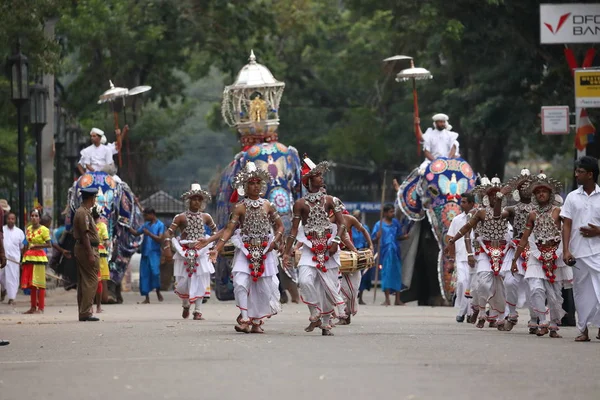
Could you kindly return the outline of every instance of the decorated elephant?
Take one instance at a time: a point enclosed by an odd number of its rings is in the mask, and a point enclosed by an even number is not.
[[[239,153],[223,172],[221,176],[220,185],[217,200],[217,207],[216,222],[219,228],[223,228],[227,224],[234,205],[230,200],[233,192],[231,185],[233,178],[249,160],[254,162],[256,166],[269,172],[271,179],[264,197],[275,205],[284,225],[286,234],[291,230],[292,216],[292,208],[295,200],[301,196],[301,185],[300,174],[301,162],[297,150],[291,146],[286,146],[278,142],[269,142],[254,145]],[[221,300],[228,300],[233,299],[233,288],[230,279],[231,265],[231,258],[225,257],[219,257],[216,269],[216,296]]]
[[[446,233],[453,218],[462,212],[460,205],[461,195],[473,189],[476,182],[476,177],[472,168],[466,161],[460,158],[450,159],[442,157],[436,159],[429,164],[422,175],[416,170],[402,183],[397,194],[397,204],[401,213],[411,221],[408,241],[402,244],[403,258],[403,283],[411,289],[401,295],[404,301],[419,300],[419,304],[433,305],[452,302],[455,283],[454,263],[445,256],[444,251],[446,244]]]
[[[137,230],[143,223],[143,218],[132,191],[126,183],[117,183],[110,175],[104,172],[87,172],[81,176],[69,191],[67,208],[65,218],[65,235],[60,239],[62,247],[68,250],[72,250],[74,246],[74,240],[71,233],[72,223],[75,212],[81,203],[80,189],[92,187],[98,189],[96,203],[102,211],[100,216],[104,221],[108,228],[110,244],[109,255],[110,279],[108,283],[109,296],[108,302],[122,303],[121,290],[121,283],[130,261],[131,256],[135,253],[141,242],[141,238],[135,236],[130,233],[129,226]],[[61,258],[51,261],[57,265],[56,269],[67,283],[65,287],[73,286],[76,282],[77,274],[74,259]]]

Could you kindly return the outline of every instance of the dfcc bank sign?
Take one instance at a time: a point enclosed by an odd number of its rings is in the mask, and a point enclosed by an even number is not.
[[[540,4],[540,32],[541,44],[589,43],[595,43],[600,42],[600,4]]]

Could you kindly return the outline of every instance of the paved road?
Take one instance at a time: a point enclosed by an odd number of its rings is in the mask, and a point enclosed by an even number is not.
[[[234,304],[212,301],[204,306],[206,321],[181,320],[177,299],[170,293],[163,304],[140,305],[135,294],[126,294],[126,305],[104,306],[106,310],[99,323],[77,323],[73,294],[58,290],[51,293],[45,315],[13,315],[6,304],[0,304],[0,338],[12,340],[9,346],[0,348],[0,399],[145,399],[227,399],[252,398],[285,400],[310,398],[329,399],[379,398],[402,399],[512,399],[535,398],[554,399],[599,399],[600,341],[573,343],[575,328],[562,328],[563,340],[529,336],[524,326],[519,324],[510,334],[454,322],[454,310],[449,308],[363,306],[351,326],[334,328],[335,338],[302,332],[307,320],[307,309],[300,305],[284,305],[284,312],[268,321],[265,335],[236,334],[232,324],[237,314]],[[22,311],[28,307],[24,296],[16,309]]]

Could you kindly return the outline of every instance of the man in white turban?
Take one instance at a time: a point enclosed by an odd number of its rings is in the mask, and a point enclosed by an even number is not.
[[[440,113],[433,116],[433,128],[428,128],[424,134],[421,133],[423,137],[423,149],[426,158],[419,168],[419,172],[422,174],[427,166],[434,160],[440,157],[455,158],[459,156],[459,152],[458,133],[451,131],[451,127],[448,122],[449,116]],[[419,118],[415,122],[420,123]]]
[[[92,128],[90,132],[90,136],[92,144],[81,151],[81,157],[78,166],[80,173],[83,174],[86,172],[103,171],[113,176],[116,181],[120,183],[120,179],[116,174],[117,169],[114,163],[113,154],[117,154],[118,150],[114,143],[106,145],[106,138],[104,132],[97,128]],[[120,130],[116,130],[117,135],[120,135]]]

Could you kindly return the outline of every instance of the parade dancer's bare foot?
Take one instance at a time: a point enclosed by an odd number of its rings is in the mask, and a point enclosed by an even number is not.
[[[103,312],[103,309],[101,307],[97,307],[96,309],[96,313],[98,314]]]
[[[539,337],[545,336],[545,335],[549,333],[549,328],[545,326],[543,326],[539,328],[537,333],[535,334]]]
[[[234,328],[236,332],[243,333],[250,333],[251,331],[251,329],[248,322],[246,322],[235,326]]]
[[[162,295],[158,290],[157,292],[157,298],[159,302],[163,302],[164,300],[163,296]]]
[[[513,319],[509,318],[505,320],[504,325],[504,331],[512,331],[513,327],[517,324],[518,320],[517,319]]]
[[[322,323],[320,319],[315,320],[317,321],[311,321],[309,325],[305,328],[305,332],[309,333],[313,331],[315,330],[313,329],[320,327]]]
[[[198,312],[194,312],[193,315],[193,320],[205,320],[202,316],[202,314]]]
[[[382,303],[380,304],[383,306],[390,306],[391,304],[389,300],[387,300]]]
[[[30,309],[22,313],[25,314],[35,314],[36,312],[36,308],[30,308]]]
[[[562,338],[562,337],[557,331],[553,330],[551,331],[550,332],[549,337],[552,338]]]
[[[480,329],[484,328],[486,320],[483,318],[482,318],[477,321],[476,327]]]
[[[237,318],[236,321],[238,325],[241,325],[242,323],[242,317],[241,313],[240,313]]]
[[[477,310],[473,310],[473,314],[471,315],[471,319],[470,323],[473,324],[477,323],[479,312],[478,308]]]
[[[261,324],[253,324],[251,329],[251,333],[255,333],[262,334],[264,333],[264,331],[260,325]]]
[[[150,300],[149,297],[144,298],[146,299],[140,304],[150,304]]]
[[[189,307],[183,307],[182,318],[187,319],[189,317],[190,311]]]
[[[490,320],[489,323],[489,328],[497,328],[498,324],[499,323],[495,320]]]
[[[42,309],[38,309],[33,312],[35,314],[44,314],[44,310]]]
[[[322,336],[334,336],[334,335],[331,331],[331,329],[322,329]]]

